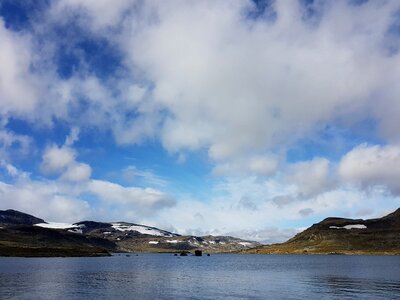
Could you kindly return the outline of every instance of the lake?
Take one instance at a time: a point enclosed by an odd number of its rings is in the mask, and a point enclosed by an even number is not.
[[[280,255],[245,255],[225,254],[197,257],[178,257],[168,254],[133,254],[128,257],[124,255],[96,258],[10,258],[0,257],[0,299],[220,299],[400,299],[400,257],[392,256]]]

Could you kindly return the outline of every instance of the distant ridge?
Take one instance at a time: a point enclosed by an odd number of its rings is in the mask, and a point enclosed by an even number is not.
[[[259,243],[226,236],[186,236],[149,226],[125,222],[109,222],[83,221],[75,223],[52,223],[25,213],[13,210],[0,210],[0,256],[101,256],[108,255],[112,252],[176,252],[200,250],[213,253],[230,252],[251,248],[259,245]]]
[[[384,255],[389,254],[396,255],[400,255],[400,209],[381,218],[369,219],[365,220],[361,219],[352,219],[333,217],[329,217],[298,234],[284,243],[257,247],[253,249],[245,250],[242,253],[277,254],[377,254]]]

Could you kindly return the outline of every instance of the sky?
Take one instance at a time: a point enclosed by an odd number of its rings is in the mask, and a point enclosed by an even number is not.
[[[400,202],[400,1],[314,0],[289,1],[269,0],[194,1],[165,0],[0,0],[0,209],[16,209],[51,221],[74,222],[82,220],[125,221],[155,226],[182,234],[208,235],[229,235],[269,243],[284,241],[303,229],[329,216],[360,218],[379,217],[399,208]]]

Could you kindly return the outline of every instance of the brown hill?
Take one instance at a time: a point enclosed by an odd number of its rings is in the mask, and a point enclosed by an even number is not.
[[[242,253],[277,254],[365,254],[400,255],[400,208],[394,212],[381,218],[362,220],[364,219],[327,218],[298,234],[283,244],[266,245],[243,251]]]
[[[112,251],[116,248],[115,244],[107,240],[76,234],[66,231],[43,228],[35,226],[23,225],[18,226],[12,226],[0,229],[0,256],[27,256],[31,257],[40,256],[40,257],[47,256],[106,256],[110,255],[108,251]]]

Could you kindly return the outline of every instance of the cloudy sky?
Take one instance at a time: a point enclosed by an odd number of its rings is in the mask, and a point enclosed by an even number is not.
[[[400,207],[400,1],[371,1],[351,0],[325,1],[233,0],[229,1],[75,0],[1,0],[0,5],[0,209],[14,208],[53,221],[65,222],[93,219],[107,221],[122,220],[156,226],[183,234],[228,234],[269,243],[287,239],[298,231],[328,216],[370,218],[384,215]]]

